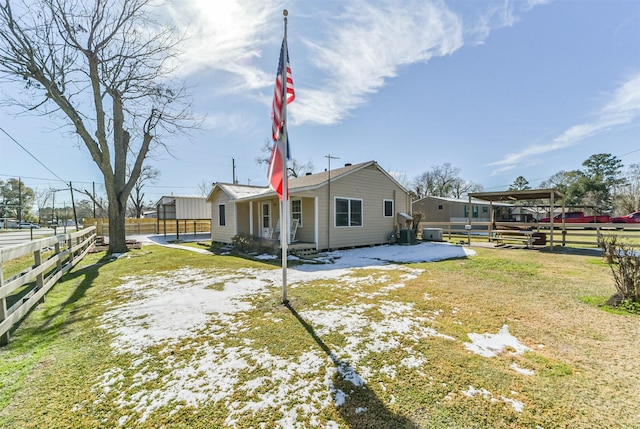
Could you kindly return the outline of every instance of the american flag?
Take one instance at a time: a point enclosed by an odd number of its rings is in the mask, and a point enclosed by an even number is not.
[[[285,173],[286,175],[284,157],[289,158],[288,136],[285,142],[281,137],[281,133],[285,120],[285,112],[283,100],[286,96],[286,104],[291,103],[295,98],[288,53],[286,46],[286,39],[283,39],[277,73],[272,106],[272,136],[274,143],[269,165],[268,177],[270,186],[278,195],[282,201],[284,193],[288,199],[288,191],[283,193],[283,177]],[[283,89],[283,70],[286,66],[286,95]]]
[[[286,47],[286,42],[283,38],[278,66],[274,91],[274,96],[272,106],[272,116],[273,120],[272,129],[272,135],[274,142],[279,139],[284,120],[283,113],[283,84],[282,80],[283,70],[286,61],[286,103],[289,104],[295,99],[295,95],[289,59],[288,51]]]

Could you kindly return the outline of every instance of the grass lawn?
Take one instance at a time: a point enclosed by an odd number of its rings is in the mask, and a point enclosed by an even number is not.
[[[0,350],[0,428],[215,428],[220,427],[263,428],[638,428],[640,424],[640,389],[639,316],[610,313],[597,306],[615,292],[609,267],[597,256],[518,249],[475,248],[477,256],[438,262],[374,266],[354,269],[298,265],[288,271],[290,306],[281,305],[280,270],[272,264],[229,256],[212,256],[149,245],[112,261],[102,253],[87,256],[12,333],[12,342]],[[502,334],[514,342],[477,352],[475,338],[490,344]]]

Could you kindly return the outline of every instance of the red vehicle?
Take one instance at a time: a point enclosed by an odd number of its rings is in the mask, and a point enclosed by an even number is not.
[[[566,212],[565,215],[565,223],[607,223],[611,221],[610,215],[605,215],[589,216],[585,215],[584,212]],[[562,213],[553,217],[554,223],[562,223]],[[541,218],[539,222],[543,223],[547,223],[551,222],[550,216],[545,218]]]
[[[636,211],[634,212],[624,216],[616,217],[612,218],[611,221],[613,223],[640,223],[640,211]]]

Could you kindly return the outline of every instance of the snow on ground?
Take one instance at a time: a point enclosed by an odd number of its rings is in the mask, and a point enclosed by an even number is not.
[[[113,368],[103,374],[94,386],[100,401],[113,401],[122,426],[143,422],[155,411],[169,404],[175,413],[185,406],[197,407],[204,403],[222,403],[228,411],[227,426],[238,425],[244,416],[276,409],[283,415],[278,427],[294,429],[298,418],[316,421],[324,408],[343,405],[349,394],[333,385],[336,375],[356,386],[362,386],[370,379],[392,380],[400,368],[422,374],[428,370],[428,358],[411,346],[433,336],[450,342],[456,339],[438,332],[431,326],[443,312],[417,313],[413,304],[386,299],[387,294],[404,286],[403,282],[416,277],[423,270],[398,263],[423,262],[471,256],[476,253],[460,246],[438,243],[421,243],[414,246],[383,246],[331,252],[323,256],[324,264],[304,264],[289,268],[287,275],[291,290],[312,280],[329,280],[333,286],[353,291],[354,301],[300,312],[300,317],[313,328],[318,338],[337,335],[345,339],[341,346],[332,345],[330,353],[318,347],[302,351],[296,356],[274,355],[241,333],[249,328],[246,312],[281,288],[281,271],[276,269],[243,269],[232,272],[186,268],[174,271],[122,278],[122,283],[118,288],[124,302],[105,311],[102,327],[114,335],[112,346],[115,353],[130,353],[133,361],[131,368]],[[505,324],[498,334],[468,334],[473,343],[464,346],[483,356],[494,356],[508,347],[520,353],[528,349],[511,336]],[[392,350],[401,347],[408,357],[375,370],[367,365],[366,355]],[[520,411],[523,404],[502,396],[503,401]],[[359,268],[376,269],[377,275],[357,275]],[[240,391],[247,400],[238,403],[230,398]],[[363,287],[373,285],[377,286],[376,292],[364,292]],[[387,273],[400,273],[393,284]],[[268,313],[264,316],[278,323],[277,317]],[[467,396],[477,395],[476,390],[470,387]],[[365,300],[374,297],[377,304],[368,304]],[[490,392],[481,391],[483,396],[494,399]],[[337,423],[328,421],[326,427],[337,427]],[[231,343],[235,338],[246,338],[240,342]],[[365,407],[357,413],[369,412]],[[515,371],[526,371],[516,366]],[[252,378],[246,375],[261,374]]]

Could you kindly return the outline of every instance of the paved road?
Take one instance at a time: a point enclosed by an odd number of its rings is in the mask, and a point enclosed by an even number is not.
[[[54,230],[51,228],[39,228],[41,229],[25,230],[9,230],[5,232],[5,230],[0,230],[0,248],[11,246],[38,239],[49,237],[54,235]],[[64,227],[58,227],[56,233],[59,234],[64,233]],[[76,228],[67,227],[67,232],[74,232]]]

